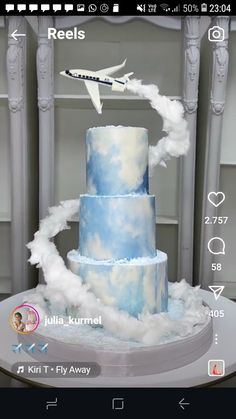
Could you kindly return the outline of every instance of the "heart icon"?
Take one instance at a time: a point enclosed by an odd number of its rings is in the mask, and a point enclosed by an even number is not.
[[[210,192],[208,195],[208,199],[211,204],[215,207],[217,207],[223,203],[225,199],[225,194],[222,192]]]

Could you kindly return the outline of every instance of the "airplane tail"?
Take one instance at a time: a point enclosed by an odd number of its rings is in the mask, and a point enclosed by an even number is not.
[[[115,91],[124,92],[124,91],[126,88],[126,83],[129,82],[129,77],[135,73],[131,72],[129,73],[127,73],[122,77],[115,79],[112,84],[112,90]]]
[[[129,81],[129,77],[133,75],[135,73],[133,72],[129,72],[131,73],[127,73],[123,76],[117,79],[118,80],[122,81],[123,83],[127,83]]]
[[[126,74],[122,77],[124,77],[126,81],[129,81],[129,77],[133,75],[134,73],[135,72],[131,72]]]

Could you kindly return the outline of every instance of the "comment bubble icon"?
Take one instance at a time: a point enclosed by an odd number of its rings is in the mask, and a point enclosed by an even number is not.
[[[14,11],[14,4],[6,4],[5,7],[5,9],[7,12]]]
[[[225,243],[223,239],[219,237],[214,237],[210,239],[208,243],[208,249],[211,254],[218,255],[225,255]]]
[[[73,11],[73,4],[65,4],[65,6],[64,7],[66,12]]]
[[[61,11],[62,8],[61,4],[53,4],[53,10],[54,12]]]
[[[48,4],[41,4],[41,11],[43,12],[51,10],[50,9],[50,5]]]
[[[33,12],[38,10],[38,4],[29,4],[29,9],[32,13]]]
[[[26,4],[18,4],[17,7],[17,9],[19,12],[27,10],[26,9]]]

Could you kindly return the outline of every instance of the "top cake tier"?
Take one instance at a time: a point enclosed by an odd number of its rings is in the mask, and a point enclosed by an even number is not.
[[[115,126],[100,127],[87,129],[86,141],[87,153],[87,193],[91,195],[122,195],[135,193],[142,194],[146,194],[149,192],[148,187],[148,132],[146,128]]]

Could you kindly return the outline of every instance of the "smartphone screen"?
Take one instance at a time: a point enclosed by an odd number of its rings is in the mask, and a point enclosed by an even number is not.
[[[0,360],[0,387],[7,400],[15,400],[23,411],[22,399],[37,404],[41,415],[65,413],[76,400],[89,412],[130,417],[133,411],[143,415],[147,405],[154,407],[160,396],[170,415],[198,412],[204,399],[218,412],[216,389],[227,404],[233,403],[233,390],[236,385],[236,279],[235,275],[236,197],[235,101],[236,93],[236,21],[233,3],[128,3],[99,2],[79,4],[71,3],[5,3],[1,5],[0,30],[0,320],[1,327]]]

